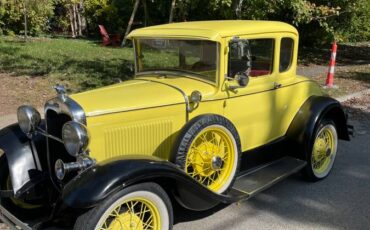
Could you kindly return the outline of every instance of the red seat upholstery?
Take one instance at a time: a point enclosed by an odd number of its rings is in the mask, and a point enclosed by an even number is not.
[[[252,77],[256,77],[259,76],[266,75],[270,74],[270,71],[268,70],[251,70],[250,74],[248,74]]]

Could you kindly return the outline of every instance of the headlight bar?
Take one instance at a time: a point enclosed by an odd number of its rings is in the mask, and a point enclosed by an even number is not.
[[[80,154],[85,152],[88,146],[90,138],[87,128],[85,125],[75,121],[70,121],[64,124],[62,130],[62,139],[49,134],[44,130],[39,127],[41,122],[41,117],[39,112],[32,106],[25,105],[19,107],[17,111],[18,122],[21,129],[30,139],[34,133],[39,133],[42,135],[57,141],[63,143],[68,153],[72,156],[76,157]]]

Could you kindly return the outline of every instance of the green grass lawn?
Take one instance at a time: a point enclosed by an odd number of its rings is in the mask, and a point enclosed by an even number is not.
[[[102,47],[98,41],[56,38],[33,38],[27,41],[14,37],[0,37],[0,72],[12,73],[13,76],[30,76],[36,78],[43,78],[48,80],[52,84],[59,82],[65,85],[72,92],[77,92],[102,86],[111,84],[119,79],[124,80],[132,78],[133,74],[129,67],[133,62],[134,57],[132,48],[122,48]],[[337,96],[359,90],[370,85],[370,58],[367,56],[370,51],[370,46],[361,46],[359,50],[357,46],[340,45],[339,62],[346,67],[337,70],[335,83],[340,88],[326,90],[331,96]],[[320,51],[319,49],[301,49],[300,54],[299,63],[304,65],[319,64],[327,63],[330,52],[329,50]],[[326,75],[326,71],[319,76],[311,76],[314,80],[323,83]],[[156,61],[163,61],[163,58],[157,58]]]
[[[43,38],[26,41],[17,38],[5,37],[0,37],[0,71],[5,72],[10,72],[17,76],[22,75],[28,75],[32,77],[47,77],[53,81],[61,81],[68,84],[71,91],[75,92],[110,84],[118,78],[124,80],[131,78],[132,74],[128,64],[133,62],[133,50],[130,48],[122,48],[102,47],[100,44],[93,41],[85,40],[64,39],[60,38],[54,39]]]

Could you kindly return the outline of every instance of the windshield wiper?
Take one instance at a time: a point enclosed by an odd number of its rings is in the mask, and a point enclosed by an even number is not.
[[[179,71],[165,70],[155,70],[151,71],[147,71],[139,72],[135,75],[138,76],[153,75],[157,75],[161,77],[167,77],[173,75],[184,77],[187,77],[183,74],[180,74]]]

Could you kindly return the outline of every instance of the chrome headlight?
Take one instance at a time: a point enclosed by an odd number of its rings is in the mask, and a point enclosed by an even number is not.
[[[70,121],[70,122],[65,123],[62,129],[62,139],[64,144],[67,151],[70,155],[75,157],[86,150],[88,146],[90,138],[89,135],[87,128],[82,124],[74,121]]]
[[[24,105],[26,106],[20,106],[17,111],[17,116],[19,125],[21,129],[24,133],[28,135],[31,134],[36,131],[37,127],[40,125],[41,119],[40,113],[34,108],[32,106],[28,106]]]

